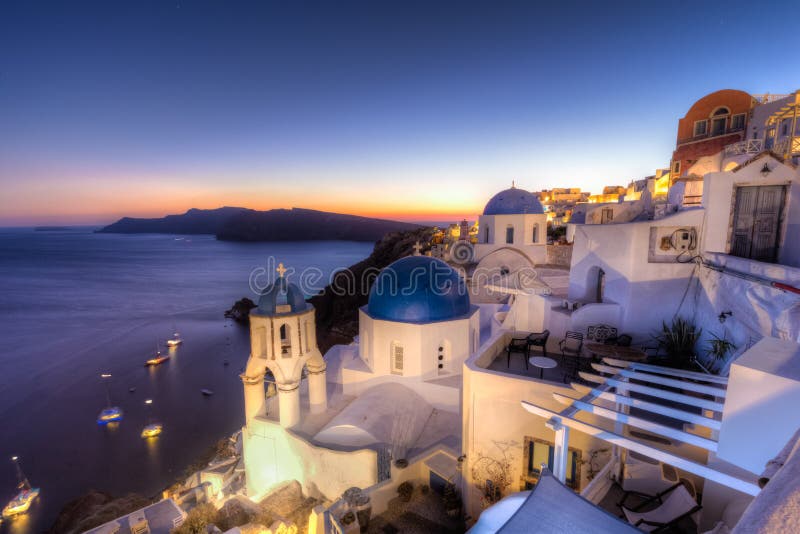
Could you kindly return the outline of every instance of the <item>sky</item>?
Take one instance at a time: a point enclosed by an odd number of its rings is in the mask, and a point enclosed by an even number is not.
[[[196,207],[243,206],[258,209],[300,207],[405,220],[443,220],[476,216],[494,193],[512,184],[531,190],[571,186],[597,192],[605,185],[624,185],[669,164],[679,118],[704,94],[727,87],[757,93],[787,93],[800,88],[800,60],[785,51],[795,46],[793,18],[794,2],[708,2],[387,2],[310,4],[225,1],[148,1],[55,2],[7,0],[0,4],[0,225],[107,224],[122,216],[160,216]]]

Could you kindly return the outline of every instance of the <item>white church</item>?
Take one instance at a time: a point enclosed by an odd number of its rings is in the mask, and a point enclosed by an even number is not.
[[[296,286],[280,276],[251,311],[251,354],[242,377],[245,399],[243,449],[248,497],[256,501],[286,480],[298,480],[307,494],[328,503],[319,513],[313,532],[341,532],[337,519],[347,510],[341,494],[355,485],[369,496],[373,516],[384,512],[404,480],[428,485],[438,492],[449,483],[458,489],[474,532],[495,532],[521,514],[542,519],[545,487],[561,488],[559,514],[585,515],[589,524],[602,525],[594,515],[613,492],[635,487],[654,494],[681,483],[690,496],[682,503],[692,508],[680,517],[704,531],[726,532],[756,515],[771,520],[759,496],[782,489],[798,500],[798,483],[781,482],[781,472],[762,473],[769,462],[792,465],[800,417],[784,407],[800,401],[800,261],[795,253],[800,231],[800,170],[767,152],[730,170],[706,175],[702,206],[677,204],[664,216],[611,225],[582,225],[575,233],[570,266],[558,288],[547,262],[546,216],[536,195],[514,186],[492,197],[481,216],[473,266],[495,273],[485,280],[432,257],[415,255],[400,259],[380,272],[359,315],[359,337],[350,345],[334,346],[323,358],[315,343],[314,310]],[[678,314],[690,316],[704,333],[698,345],[721,335],[736,346],[716,372],[666,369],[634,356],[660,325]],[[731,235],[748,230],[741,197],[745,188],[782,187],[776,247],[771,262],[744,257]],[[612,331],[632,337],[630,350],[597,348],[591,333]],[[488,303],[470,297],[489,286],[499,299]],[[581,337],[581,345],[571,352],[562,350],[570,332]],[[546,346],[525,346],[526,336],[546,334]],[[616,518],[607,531],[623,532],[627,524]],[[539,274],[524,284],[518,275],[523,269]],[[552,473],[554,482],[532,490]],[[775,478],[764,490],[758,480]],[[508,349],[514,339],[523,351]],[[498,284],[497,273],[510,284]]]

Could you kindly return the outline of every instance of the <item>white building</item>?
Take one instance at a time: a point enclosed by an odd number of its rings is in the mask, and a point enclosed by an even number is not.
[[[524,256],[531,265],[545,263],[547,238],[547,217],[537,195],[512,185],[510,189],[499,192],[487,203],[482,214],[479,218],[479,229],[478,242],[475,248],[475,260],[485,265],[502,263],[501,254],[503,250],[513,249],[515,254]]]

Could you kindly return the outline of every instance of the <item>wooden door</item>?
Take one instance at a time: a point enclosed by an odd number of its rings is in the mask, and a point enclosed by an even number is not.
[[[750,186],[737,188],[735,204],[731,254],[760,261],[773,262],[777,259],[780,220],[785,197],[785,186]]]

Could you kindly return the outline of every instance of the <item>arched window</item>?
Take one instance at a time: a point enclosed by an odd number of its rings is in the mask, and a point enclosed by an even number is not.
[[[506,231],[506,243],[509,244],[513,244],[514,240],[514,228],[512,225],[508,225]]]
[[[283,324],[280,328],[281,353],[283,357],[291,357],[291,327],[287,324]]]
[[[721,107],[713,112],[711,126],[711,135],[714,136],[722,135],[726,132],[728,117],[730,113],[729,109],[726,107]]]
[[[532,236],[532,243],[538,243],[539,241],[539,230],[540,226],[537,222],[533,227]]]
[[[403,368],[404,364],[403,357],[403,348],[401,344],[397,342],[392,342],[390,346],[391,372],[393,374],[403,375]]]

